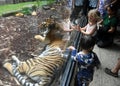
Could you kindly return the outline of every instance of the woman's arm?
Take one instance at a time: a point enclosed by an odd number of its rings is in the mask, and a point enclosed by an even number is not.
[[[105,8],[106,8],[111,5],[115,4],[117,1],[118,0],[111,0],[111,3],[110,3],[106,5],[105,4]]]
[[[112,5],[116,3],[118,1],[116,0],[111,0],[110,6],[111,5]]]
[[[116,32],[115,31],[116,28],[115,27],[111,27],[108,31],[110,33]]]
[[[103,19],[102,19],[98,21],[97,24],[101,25],[103,23]]]

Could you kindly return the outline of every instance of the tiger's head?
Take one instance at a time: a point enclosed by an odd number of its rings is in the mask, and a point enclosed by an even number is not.
[[[54,11],[56,11],[56,14],[51,14],[49,18],[45,19],[40,25],[39,27],[40,29],[39,30],[40,34],[39,35],[35,35],[35,38],[40,40],[41,41],[45,41],[45,38],[47,38],[51,41],[59,40],[63,40],[62,39],[65,34],[64,28],[63,21],[70,18],[70,12],[69,8],[66,7],[66,6],[62,6],[64,7],[61,7]]]
[[[41,41],[45,41],[45,38],[47,38],[51,41],[58,40],[62,40],[64,30],[63,32],[63,30],[59,22],[55,20],[58,20],[54,18],[49,17],[51,18],[44,19],[46,20],[40,24],[39,28],[40,32],[39,30],[39,35],[35,35],[35,39],[39,39]]]

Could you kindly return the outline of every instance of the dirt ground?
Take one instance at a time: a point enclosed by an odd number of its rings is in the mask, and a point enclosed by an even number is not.
[[[37,16],[33,16],[29,15],[21,17],[10,16],[8,17],[0,17],[0,86],[18,86],[18,85],[13,78],[2,66],[3,62],[7,59],[9,59],[12,57],[10,56],[14,54],[21,60],[25,60],[33,57],[32,54],[39,55],[41,52],[43,48],[46,44],[39,41],[33,38],[37,34],[39,34],[39,27],[38,27],[41,22],[45,20],[44,19],[49,17],[50,16],[59,17],[60,14],[61,16],[60,10],[64,10],[63,9],[59,7],[61,6],[55,5],[54,6],[55,9],[47,10],[44,11],[40,9],[38,9],[37,14]]]
[[[2,64],[4,60],[9,59],[12,57],[10,56],[14,54],[21,60],[25,60],[31,57],[33,53],[39,55],[39,54],[43,48],[45,44],[40,42],[40,41],[34,39],[34,35],[38,34],[37,21],[35,17],[34,16],[30,16],[20,17],[11,16],[9,17],[3,18],[2,16],[0,19],[0,85],[4,84],[2,85],[6,86],[4,85],[17,86],[14,81],[10,74],[9,75],[5,69],[3,69]]]
[[[8,85],[13,86],[17,86],[16,82],[14,81],[13,76],[12,78],[10,74],[8,74],[8,73],[2,66],[3,62],[7,59],[9,59],[12,57],[10,56],[14,54],[21,60],[25,60],[29,58],[31,58],[33,53],[37,55],[39,55],[39,54],[42,50],[45,45],[46,44],[42,43],[39,41],[35,39],[34,40],[34,35],[39,34],[39,29],[38,27],[39,23],[43,20],[40,18],[44,15],[32,16],[28,15],[30,16],[18,17],[13,16],[5,17],[1,17],[0,20],[0,86],[3,85],[3,86]]]

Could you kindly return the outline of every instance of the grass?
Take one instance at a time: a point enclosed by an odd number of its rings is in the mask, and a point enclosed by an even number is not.
[[[15,4],[1,5],[0,6],[0,16],[4,13],[11,12],[9,11],[14,11],[22,9],[22,7],[26,5],[33,4],[37,6],[39,4],[37,2],[25,2],[23,3]],[[48,3],[45,1],[40,1],[39,3],[40,6]]]

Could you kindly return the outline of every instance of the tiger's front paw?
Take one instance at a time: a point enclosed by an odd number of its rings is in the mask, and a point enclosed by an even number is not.
[[[45,39],[46,38],[40,35],[35,35],[35,37],[33,38],[40,40],[40,41],[44,41]]]
[[[12,64],[8,62],[7,62],[3,64],[3,67],[8,70],[8,72],[12,75],[13,75],[13,71],[12,73],[13,69]]]

